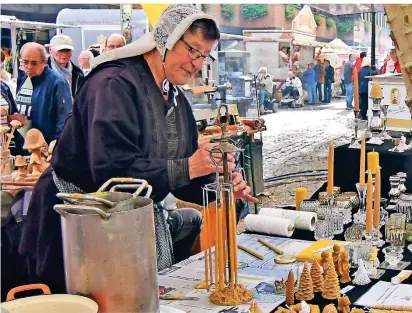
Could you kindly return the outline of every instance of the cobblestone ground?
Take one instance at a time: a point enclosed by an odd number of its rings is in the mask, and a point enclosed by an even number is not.
[[[268,130],[263,133],[263,162],[264,178],[268,178],[305,171],[327,170],[327,164],[328,146],[331,141],[337,146],[349,142],[353,133],[353,112],[345,109],[345,100],[334,100],[332,104],[326,105],[308,106],[298,109],[283,109],[275,113],[263,115]],[[284,180],[273,183],[265,184],[265,195],[259,197],[263,206],[268,206],[290,204],[294,204],[294,193],[297,186],[307,186],[310,197],[326,180],[325,178],[301,178]]]

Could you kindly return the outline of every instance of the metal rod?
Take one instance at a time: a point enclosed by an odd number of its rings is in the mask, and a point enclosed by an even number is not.
[[[223,199],[224,197],[224,207],[226,214],[225,213],[226,221],[226,233],[227,253],[227,257],[229,273],[228,282],[230,282],[232,278],[232,274],[230,270],[231,266],[231,263],[230,256],[232,252],[231,249],[232,249],[229,238],[230,238],[230,219],[229,221],[230,215],[230,195],[225,189]],[[228,170],[228,156],[227,152],[223,152],[223,159],[224,183],[230,183],[231,181],[231,176]]]
[[[371,66],[376,65],[376,51],[375,53],[376,47],[376,12],[372,12],[371,21],[372,32],[371,33],[372,38],[371,39]]]
[[[254,166],[253,147],[252,136],[248,136],[249,145],[250,163],[251,168],[252,184],[253,196],[256,197],[256,190],[255,179]],[[257,214],[258,212],[258,204],[256,203],[254,203],[254,213]]]

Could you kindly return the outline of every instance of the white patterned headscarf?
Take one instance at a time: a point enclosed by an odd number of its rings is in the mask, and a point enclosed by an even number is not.
[[[137,40],[130,44],[123,47],[106,52],[95,58],[90,61],[92,69],[93,68],[102,63],[119,59],[131,57],[144,54],[156,48],[162,56],[163,61],[164,61],[167,50],[172,50],[174,46],[193,23],[195,21],[201,19],[208,19],[214,21],[218,28],[218,22],[214,17],[201,11],[194,4],[172,4],[166,8],[160,17],[158,22],[152,32],[147,33]]]

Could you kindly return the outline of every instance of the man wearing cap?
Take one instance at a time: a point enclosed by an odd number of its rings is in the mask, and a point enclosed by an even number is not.
[[[68,36],[61,34],[53,37],[50,42],[50,52],[52,56],[49,58],[48,65],[54,70],[62,76],[68,83],[71,89],[72,95],[74,97],[84,77],[82,70],[71,62],[71,58],[74,50],[73,43],[72,39]]]
[[[70,88],[61,76],[47,66],[47,56],[46,49],[38,43],[31,42],[23,45],[20,52],[21,59],[20,61],[21,67],[25,74],[22,78],[21,83],[18,87],[16,102],[18,112],[26,116],[28,120],[26,127],[20,130],[24,135],[30,128],[36,128],[41,131],[47,143],[49,143],[60,135],[67,117],[72,107],[72,98]]]

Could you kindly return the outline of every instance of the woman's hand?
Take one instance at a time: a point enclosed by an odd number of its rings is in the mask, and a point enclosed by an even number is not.
[[[248,202],[257,203],[258,201],[259,200],[251,195],[252,190],[243,179],[241,174],[236,172],[234,172],[233,174],[232,172],[232,177],[233,187],[235,199],[242,199]],[[220,181],[223,182],[223,177],[220,177]]]
[[[216,166],[213,162],[210,157],[210,151],[219,144],[217,143],[208,143],[201,146],[189,159],[189,173],[190,179],[208,175],[216,172]],[[218,153],[214,153],[213,156],[215,160],[218,164],[219,173],[223,173],[223,169],[222,154]],[[231,173],[235,168],[235,160],[233,154],[228,154],[228,169]]]

